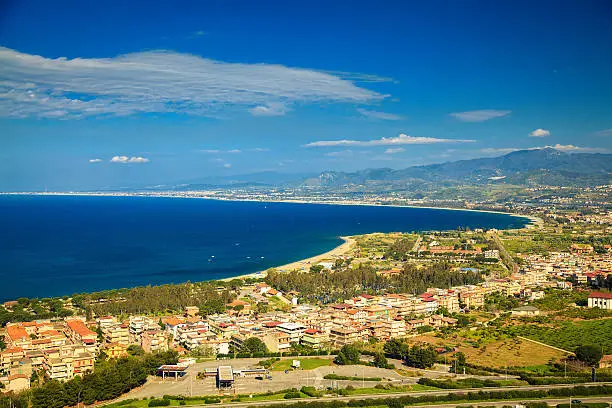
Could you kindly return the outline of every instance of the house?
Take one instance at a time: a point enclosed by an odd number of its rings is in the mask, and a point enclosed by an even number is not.
[[[588,295],[588,302],[587,304],[589,308],[594,308],[596,307],[602,309],[608,310],[612,310],[612,293],[593,292]]]
[[[97,334],[88,328],[82,320],[73,319],[75,320],[67,320],[68,334],[73,340],[78,341],[87,344],[95,344],[97,340]]]
[[[540,313],[539,309],[533,306],[521,306],[523,307],[518,307],[511,310],[512,315],[515,316],[536,316],[540,314]]]
[[[5,385],[7,391],[20,392],[26,390],[30,388],[30,379],[27,375],[21,374],[12,375],[8,376],[8,384]]]
[[[189,306],[185,307],[184,313],[186,317],[195,317],[199,312],[199,308],[196,306]]]
[[[288,322],[286,323],[282,323],[277,326],[276,329],[281,332],[284,333],[290,337],[290,343],[299,343],[302,336],[306,328],[304,325],[296,323]]]
[[[151,353],[165,351],[169,350],[167,337],[165,335],[161,330],[148,330],[143,332],[141,336],[141,345],[143,349],[146,353]]]
[[[612,368],[612,355],[604,355],[600,361],[599,364],[599,368]]]
[[[323,331],[315,329],[310,328],[305,330],[302,336],[301,340],[301,344],[310,347],[315,350],[320,349],[325,347],[329,340],[328,336]]]
[[[115,359],[128,356],[127,349],[127,345],[122,343],[109,343],[105,348],[103,351],[109,357],[107,358]]]

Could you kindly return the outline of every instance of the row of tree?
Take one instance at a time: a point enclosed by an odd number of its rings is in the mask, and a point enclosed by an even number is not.
[[[324,303],[330,303],[342,300],[360,293],[378,293],[383,291],[389,293],[421,293],[426,291],[428,287],[448,288],[454,286],[478,283],[482,281],[482,275],[477,272],[464,272],[454,271],[449,263],[439,262],[417,269],[413,264],[406,264],[400,274],[388,278],[379,276],[376,269],[370,264],[360,264],[351,268],[343,266],[332,273],[295,272],[288,274],[270,270],[266,278],[266,282],[283,292],[298,291],[309,301],[320,301]]]

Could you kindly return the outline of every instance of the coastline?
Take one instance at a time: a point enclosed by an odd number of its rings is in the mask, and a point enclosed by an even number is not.
[[[327,201],[323,202],[312,200],[291,200],[285,199],[281,200],[238,198],[237,199],[221,197],[167,194],[109,193],[87,192],[89,193],[67,192],[50,193],[42,192],[18,193],[10,193],[0,192],[0,196],[7,195],[25,196],[29,195],[44,196],[73,196],[96,197],[129,197],[152,198],[174,198],[246,202],[279,203],[360,206],[407,208],[419,208],[445,210],[478,212],[485,213],[502,214],[529,220],[521,229],[527,229],[536,228],[542,225],[543,220],[534,216],[517,214],[499,211],[469,209],[411,205],[386,204],[357,201]],[[343,242],[336,247],[326,252],[282,265],[271,267],[265,270],[225,278],[215,279],[221,281],[230,281],[236,279],[260,279],[266,276],[267,270],[272,269],[282,272],[289,272],[297,270],[306,270],[312,265],[327,259],[335,259],[348,253],[356,242],[354,236],[340,236]]]
[[[476,212],[508,215],[513,217],[530,219],[533,222],[542,220],[538,217],[513,213],[504,211],[500,211],[447,207],[439,206],[425,206],[410,204],[405,205],[395,204],[385,204],[373,202],[367,202],[351,200],[333,201],[322,201],[299,199],[294,200],[286,199],[273,200],[269,199],[241,198],[230,198],[204,195],[200,196],[194,195],[185,195],[154,193],[117,193],[95,192],[0,192],[0,196],[5,195],[26,196],[30,195],[37,196],[73,196],[96,197],[126,197],[157,198],[192,199],[198,199],[222,201],[250,202],[273,203],[285,203],[331,205],[362,206],[382,207],[405,208],[417,208]],[[190,193],[195,193],[199,191],[193,191]]]
[[[304,271],[308,270],[308,267],[324,260],[336,259],[345,255],[352,249],[356,241],[353,236],[339,236],[344,241],[340,245],[326,252],[314,256],[278,266],[271,267],[266,270],[260,271],[254,273],[246,274],[228,278],[216,279],[220,281],[230,281],[234,279],[245,279],[250,278],[257,279],[264,278],[267,274],[267,270],[273,269],[283,273],[295,271],[295,270]]]

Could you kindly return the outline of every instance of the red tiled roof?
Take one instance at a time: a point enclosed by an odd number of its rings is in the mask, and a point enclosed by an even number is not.
[[[612,299],[612,293],[594,292],[593,292],[589,294],[588,298],[597,298]]]
[[[320,332],[319,330],[310,328],[311,329],[307,329],[303,332],[306,334],[315,334]]]
[[[26,331],[23,327],[17,326],[10,326],[8,327],[7,328],[7,333],[8,335],[13,341],[21,339],[28,339],[29,337]]]
[[[71,320],[67,322],[68,327],[74,332],[81,336],[87,336],[96,335],[96,333],[95,333],[85,326],[85,325],[82,321],[78,320]]]

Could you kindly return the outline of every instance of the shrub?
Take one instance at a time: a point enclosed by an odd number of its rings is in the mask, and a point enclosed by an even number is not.
[[[284,399],[294,399],[301,398],[301,393],[296,391],[297,392],[289,392],[284,395]]]
[[[159,407],[170,406],[171,401],[168,399],[153,399],[148,402],[148,407]]]

